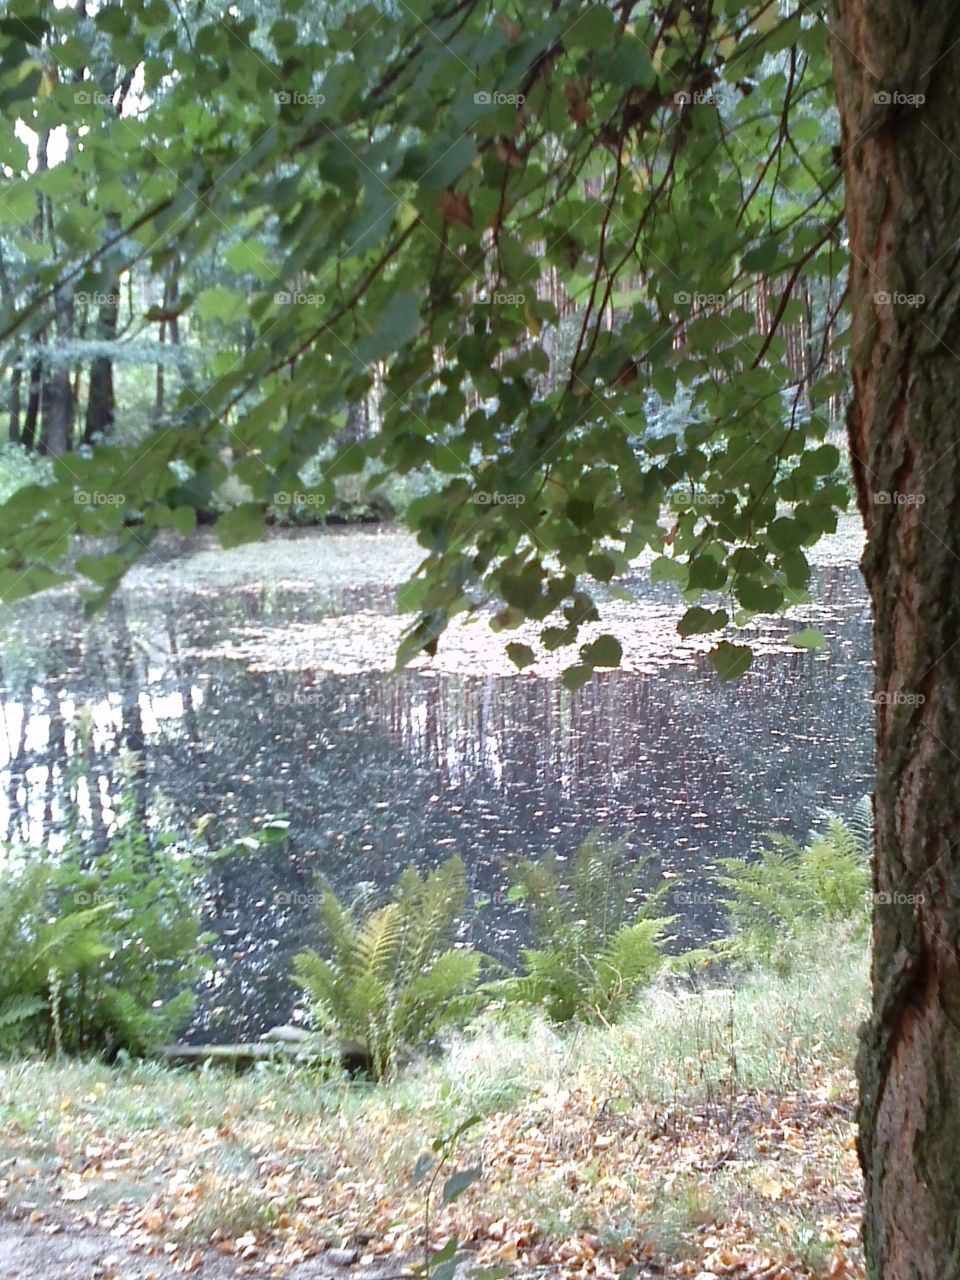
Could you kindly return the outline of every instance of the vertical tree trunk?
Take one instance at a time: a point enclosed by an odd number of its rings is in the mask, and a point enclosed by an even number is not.
[[[18,351],[14,350],[11,363],[9,389],[7,399],[8,423],[8,437],[11,443],[19,443],[21,439],[21,393],[22,371]],[[12,307],[14,300],[14,291],[1,253],[0,256],[0,297],[5,307]]]
[[[860,1053],[860,1153],[865,1175],[867,1268],[873,1280],[956,1280],[960,1273],[960,791],[957,786],[960,734],[960,317],[956,302],[960,285],[960,118],[956,88],[960,66],[954,4],[893,0],[837,0],[834,17],[834,66],[842,123],[851,267],[853,404],[848,421],[857,496],[869,538],[863,566],[874,609],[877,710],[876,856],[874,869],[873,1002]]]
[[[54,457],[69,451],[74,413],[74,398],[69,365],[63,352],[52,355],[44,393],[39,452]],[[62,286],[57,292],[55,302],[57,345],[69,342],[73,335],[74,304],[72,296]]]
[[[107,438],[111,433],[115,418],[115,404],[112,359],[103,353],[95,357],[91,363],[89,381],[87,407],[83,438],[84,443],[92,443],[96,437]],[[119,311],[119,281],[116,281],[105,302],[99,306],[96,336],[98,340],[107,343],[115,341],[116,337]]]
[[[31,362],[27,403],[21,440],[26,448],[32,450],[35,444],[39,417],[42,405],[43,379],[43,358],[37,355]],[[38,345],[44,341],[44,330],[35,330],[30,337]]]
[[[11,372],[8,399],[8,406],[9,426],[8,437],[11,443],[21,443],[21,392],[22,371],[19,365],[15,365]]]

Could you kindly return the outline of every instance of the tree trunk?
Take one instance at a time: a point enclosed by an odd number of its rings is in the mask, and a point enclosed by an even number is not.
[[[32,450],[35,444],[38,422],[42,404],[43,382],[43,358],[37,355],[31,362],[28,395],[23,429],[21,439],[26,448]],[[44,341],[45,336],[43,330],[33,331],[32,340],[39,345]]]
[[[92,443],[96,437],[107,438],[111,433],[115,418],[115,405],[112,358],[102,354],[96,356],[91,363],[86,414],[83,438],[84,443]],[[106,300],[99,307],[96,336],[99,342],[110,343],[116,340],[119,310],[119,279],[112,284],[111,292],[105,296]]]
[[[11,372],[8,399],[8,408],[9,424],[8,437],[11,443],[21,443],[21,390],[22,371],[19,365],[15,365]]]
[[[74,409],[74,399],[69,367],[64,353],[51,354],[51,363],[43,393],[43,409],[39,453],[58,457],[70,449]],[[72,296],[62,287],[57,290],[55,304],[57,345],[68,343],[73,335],[74,305]]]
[[[960,483],[960,314],[956,302],[960,285],[960,118],[955,89],[960,71],[954,4],[893,0],[838,0],[834,17],[834,66],[841,115],[851,265],[853,402],[848,421],[857,496],[869,539],[862,566],[874,606],[877,713],[876,852],[874,869],[873,1000],[860,1051],[860,1154],[865,1176],[867,1273],[875,1280],[951,1280],[960,1276],[960,792],[956,781],[960,752]]]
[[[9,391],[7,400],[8,420],[8,437],[11,443],[19,443],[21,439],[21,395],[22,367],[19,361],[19,353],[14,349],[11,362]],[[6,308],[14,306],[14,290],[1,253],[0,256],[0,298]]]

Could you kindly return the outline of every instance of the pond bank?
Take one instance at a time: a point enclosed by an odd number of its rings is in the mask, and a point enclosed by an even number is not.
[[[853,1051],[867,990],[863,946],[825,935],[816,939],[791,976],[749,973],[732,993],[650,992],[634,1016],[613,1028],[560,1036],[536,1022],[513,1034],[487,1026],[453,1044],[442,1060],[418,1062],[394,1082],[378,1088],[324,1080],[304,1070],[278,1067],[235,1076],[177,1071],[153,1065],[33,1062],[0,1067],[0,1188],[6,1210],[69,1233],[108,1232],[189,1274],[291,1277],[330,1273],[298,1270],[310,1261],[400,1273],[419,1258],[423,1243],[424,1187],[412,1185],[413,1169],[433,1141],[475,1114],[483,1118],[457,1145],[449,1170],[481,1167],[482,1175],[456,1203],[432,1206],[430,1242],[436,1249],[454,1235],[483,1263],[503,1263],[520,1274],[542,1267],[557,1275],[612,1277],[634,1264],[640,1276],[860,1277],[858,1172],[853,1142]],[[244,1269],[217,1272],[224,1259]]]

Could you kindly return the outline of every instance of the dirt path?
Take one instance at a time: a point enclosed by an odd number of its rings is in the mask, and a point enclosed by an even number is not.
[[[396,1268],[335,1265],[324,1255],[289,1266],[279,1265],[267,1252],[250,1259],[227,1256],[211,1248],[180,1249],[169,1255],[161,1242],[139,1245],[101,1229],[80,1227],[75,1223],[46,1220],[37,1224],[25,1218],[0,1217],[0,1280],[171,1280],[188,1275],[201,1280],[238,1280],[242,1277],[268,1277],[272,1280],[387,1280],[388,1274],[396,1274]]]

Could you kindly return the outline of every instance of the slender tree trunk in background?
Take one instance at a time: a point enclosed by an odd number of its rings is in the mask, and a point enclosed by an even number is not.
[[[857,496],[869,539],[862,565],[874,608],[877,708],[876,854],[874,870],[873,1001],[860,1052],[860,1154],[865,1176],[865,1239],[871,1280],[954,1280],[960,1273],[960,787],[960,407],[960,104],[960,57],[955,4],[890,0],[839,0],[835,7],[835,77],[841,114],[851,268],[853,404],[848,421]],[[926,99],[919,105],[902,99],[918,93]]]
[[[52,366],[48,371],[44,395],[39,452],[46,455],[57,456],[69,451],[74,413],[74,398],[69,365],[62,355],[59,360],[54,359]],[[64,287],[57,291],[55,302],[56,326],[58,343],[69,341],[73,333],[74,305],[72,296]]]
[[[155,397],[153,415],[154,422],[158,422],[162,417],[164,411],[165,389],[165,376],[163,359],[156,364],[155,385]],[[162,346],[166,340],[166,321],[160,321],[158,340]]]
[[[160,322],[159,339],[160,343],[167,343],[179,353],[180,343],[179,317],[176,312],[180,302],[179,276],[180,270],[180,261],[176,259],[168,266],[164,281],[162,308],[168,317]],[[166,381],[165,365],[162,361],[157,364],[154,415],[156,421],[163,416],[165,405]],[[179,372],[184,386],[192,386],[192,379],[188,364],[184,360],[179,360]]]
[[[42,403],[43,377],[43,359],[39,356],[31,360],[29,388],[23,429],[21,439],[26,448],[32,450],[35,445],[38,421]],[[35,331],[31,336],[34,343],[41,344],[45,336],[43,331]]]
[[[91,444],[96,436],[108,437],[113,429],[116,412],[114,397],[114,363],[109,356],[94,356],[90,368],[90,387],[87,391],[87,416],[83,426],[83,444]],[[97,337],[103,342],[112,342],[116,337],[116,319],[119,313],[119,306],[114,301],[105,303],[100,308],[100,314],[97,318]],[[108,295],[115,300],[116,292]]]
[[[12,369],[8,397],[9,430],[8,437],[11,443],[21,443],[21,393],[22,371],[19,364]]]
[[[91,361],[87,406],[83,438],[84,443],[92,443],[95,437],[107,438],[111,433],[115,419],[115,404],[112,359],[106,355],[98,355]],[[109,343],[116,341],[119,312],[119,293],[120,281],[111,281],[111,290],[106,296],[107,301],[99,306],[96,335],[97,341]]]
[[[8,422],[8,438],[11,443],[19,443],[21,438],[21,392],[22,368],[19,362],[19,353],[15,350],[13,354],[7,402]],[[5,307],[12,307],[14,299],[14,293],[4,260],[0,254],[0,297]]]

